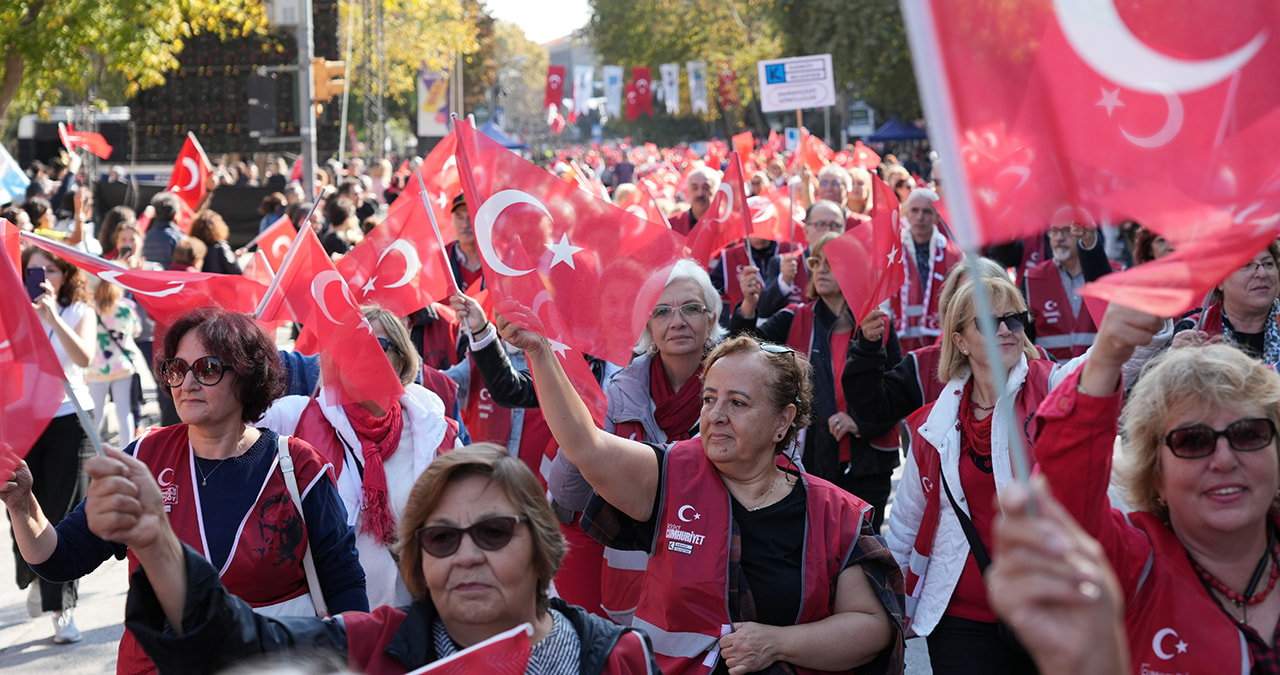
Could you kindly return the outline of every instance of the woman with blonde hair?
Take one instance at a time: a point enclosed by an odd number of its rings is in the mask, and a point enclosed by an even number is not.
[[[1021,292],[1005,277],[984,277],[980,282],[970,278],[959,287],[942,314],[943,337],[938,370],[939,378],[947,383],[938,399],[906,418],[911,440],[907,464],[889,519],[888,544],[906,576],[909,634],[927,637],[933,671],[951,673],[1023,673],[1031,663],[1027,655],[1001,638],[996,616],[989,603],[983,578],[992,544],[991,529],[995,515],[994,496],[1013,480],[1009,429],[1018,429],[1028,447],[1031,439],[1025,425],[1054,384],[1066,376],[1066,369],[1041,358],[1024,331],[1031,322]],[[987,293],[997,329],[994,336],[982,334],[977,322],[977,293]],[[995,340],[998,362],[988,361],[988,340]],[[1013,398],[1011,407],[997,405],[1005,397]]]

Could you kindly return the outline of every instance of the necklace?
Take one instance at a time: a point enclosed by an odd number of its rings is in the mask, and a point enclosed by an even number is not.
[[[1192,558],[1191,564],[1202,580],[1210,587],[1223,595],[1238,608],[1242,608],[1258,604],[1265,600],[1276,585],[1280,575],[1280,545],[1276,540],[1273,531],[1268,536],[1270,547],[1264,553],[1256,566],[1250,581],[1243,594],[1238,593],[1210,573]],[[1264,589],[1255,594],[1255,590],[1266,568],[1269,559],[1273,562],[1268,584]]]
[[[748,510],[753,512],[761,509],[768,505],[768,499],[775,490],[779,482],[776,477],[771,482],[769,489],[764,492],[757,500],[758,505],[750,508]],[[787,480],[784,475],[782,482],[785,484],[790,485],[790,481]]]
[[[225,464],[225,460],[205,460],[208,461],[216,461],[217,465],[212,470],[206,474],[201,467],[198,460],[195,464],[197,470],[200,474],[201,478],[201,486],[207,486],[207,478],[212,475]],[[197,457],[196,460],[204,459]]]
[[[975,400],[971,399],[970,404],[972,408],[986,412],[990,412],[996,407],[995,404],[988,406],[982,406],[978,404]]]

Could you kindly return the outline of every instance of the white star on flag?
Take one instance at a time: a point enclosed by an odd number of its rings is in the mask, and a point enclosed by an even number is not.
[[[566,357],[570,347],[563,343],[550,338],[547,338],[549,345],[556,354],[560,357]]]
[[[887,257],[887,264],[891,266],[897,261],[895,259],[899,257],[899,248],[895,245],[893,249],[889,253]]]
[[[553,258],[550,267],[554,267],[561,262],[566,263],[571,269],[576,269],[572,256],[584,248],[574,246],[570,243],[566,232],[558,243],[552,244],[544,244],[553,254]]]
[[[979,189],[977,193],[980,199],[990,207],[996,203],[998,196],[995,191],[988,187],[984,187]]]
[[[442,192],[437,195],[435,199],[435,203],[439,205],[439,208],[443,209],[448,206],[449,200],[447,196]]]
[[[1113,112],[1116,107],[1125,107],[1126,104],[1119,100],[1120,89],[1108,90],[1101,87],[1101,99],[1093,105],[1097,106],[1104,107],[1108,117],[1111,117]]]

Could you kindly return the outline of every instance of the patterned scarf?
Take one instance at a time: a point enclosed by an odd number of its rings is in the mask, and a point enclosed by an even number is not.
[[[359,404],[348,404],[342,407],[361,445],[365,466],[362,479],[364,503],[361,531],[384,543],[391,544],[396,526],[390,510],[387,479],[383,462],[394,454],[400,442],[404,421],[400,403],[396,400],[383,417],[376,417]]]
[[[1259,357],[1262,363],[1269,365],[1280,363],[1280,300],[1273,301],[1264,330],[1264,343],[1263,352]],[[1235,340],[1234,331],[1227,325],[1228,321],[1224,320],[1222,328],[1223,334],[1228,343],[1237,346],[1242,346]],[[1219,309],[1225,320],[1225,314],[1219,305]]]

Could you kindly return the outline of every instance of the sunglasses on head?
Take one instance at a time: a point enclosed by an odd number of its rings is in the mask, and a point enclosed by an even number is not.
[[[441,525],[425,526],[416,531],[415,536],[422,551],[436,558],[443,558],[453,555],[459,548],[464,534],[469,536],[479,549],[490,551],[500,550],[509,544],[514,535],[514,530],[517,524],[528,519],[521,516],[495,516],[478,521],[465,528]]]
[[[1242,452],[1250,452],[1260,450],[1269,446],[1276,434],[1276,428],[1272,420],[1265,418],[1245,418],[1232,423],[1220,431],[1206,425],[1200,424],[1177,428],[1167,434],[1164,441],[1174,455],[1181,458],[1192,459],[1206,457],[1214,454],[1218,437],[1225,437],[1232,449]]]
[[[211,356],[204,356],[189,364],[180,358],[169,358],[161,362],[159,372],[162,382],[171,388],[178,387],[182,385],[188,372],[192,373],[196,382],[204,386],[213,386],[219,383],[228,369],[218,358]]]
[[[1002,316],[993,316],[992,319],[997,331],[1002,322],[1012,333],[1022,333],[1030,323],[1030,314],[1026,311],[1010,313]],[[976,317],[974,321],[976,325],[980,326]]]

